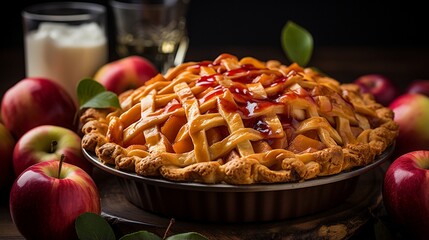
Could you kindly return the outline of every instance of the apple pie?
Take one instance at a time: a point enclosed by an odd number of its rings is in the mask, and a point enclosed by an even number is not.
[[[393,144],[398,133],[398,126],[393,120],[393,112],[375,101],[372,95],[361,92],[358,86],[351,83],[343,84],[310,68],[303,68],[294,63],[288,66],[274,59],[264,62],[251,57],[238,58],[229,54],[221,54],[214,61],[187,62],[171,69],[165,75],[159,74],[139,88],[119,94],[121,109],[101,109],[89,108],[80,117],[83,132],[82,147],[95,154],[102,163],[124,171],[134,172],[140,176],[186,182],[240,184],[295,182],[336,174],[372,163],[376,157]]]

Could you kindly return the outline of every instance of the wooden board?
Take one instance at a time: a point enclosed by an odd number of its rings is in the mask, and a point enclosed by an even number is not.
[[[211,239],[283,239],[299,237],[299,238],[346,239],[355,234],[371,217],[371,213],[380,206],[382,201],[381,188],[384,172],[382,168],[376,168],[360,177],[358,184],[354,193],[339,206],[311,216],[282,221],[272,222],[226,224],[214,223],[206,223],[183,221],[175,221],[168,234],[174,234],[193,231],[200,233]],[[119,235],[142,230],[150,231],[162,237],[171,220],[143,210],[130,203],[125,197],[115,177],[98,171],[94,178],[101,192],[102,206],[102,216],[105,217]]]

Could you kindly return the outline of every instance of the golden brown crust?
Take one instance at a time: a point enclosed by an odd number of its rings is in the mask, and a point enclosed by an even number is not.
[[[290,182],[303,181],[317,177],[331,175],[369,164],[393,143],[398,133],[398,126],[393,120],[393,112],[375,101],[371,95],[362,93],[356,84],[342,84],[331,78],[322,75],[310,69],[304,69],[295,64],[286,66],[275,60],[264,62],[249,57],[240,59],[228,54],[223,54],[213,61],[191,62],[176,67],[163,76],[159,74],[140,88],[128,91],[119,96],[122,109],[118,110],[87,109],[81,116],[83,148],[96,153],[102,163],[112,165],[121,170],[135,172],[141,176],[163,178],[174,181],[239,184]]]

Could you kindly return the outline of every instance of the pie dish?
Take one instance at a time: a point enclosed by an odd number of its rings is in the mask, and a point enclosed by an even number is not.
[[[222,54],[212,61],[188,62],[171,69],[164,75],[159,74],[139,88],[119,94],[121,109],[88,109],[81,115],[82,131],[82,146],[86,151],[95,153],[101,163],[112,166],[119,170],[151,178],[159,178],[176,182],[190,182],[210,184],[220,183],[238,185],[301,182],[319,177],[337,174],[370,164],[393,143],[398,133],[398,126],[393,120],[393,112],[375,101],[372,95],[361,92],[357,84],[341,83],[310,68],[303,68],[294,63],[288,66],[274,60],[264,62],[251,57],[238,58],[230,54]]]
[[[94,153],[83,149],[84,156],[110,180],[99,179],[100,189],[104,205],[102,210],[104,214],[111,214],[111,209],[117,209],[116,216],[123,220],[129,213],[140,218],[152,214],[169,219],[173,218],[181,222],[186,221],[206,223],[210,222],[227,223],[271,222],[275,221],[292,220],[299,222],[309,222],[312,217],[323,215],[332,217],[339,207],[343,206],[355,219],[357,214],[350,210],[360,204],[369,204],[365,199],[379,203],[380,188],[384,170],[380,166],[388,160],[394,149],[394,145],[391,145],[370,164],[354,170],[295,183],[257,184],[236,185],[223,183],[211,184],[188,182],[175,182],[159,178],[145,177],[132,172],[124,171],[117,169],[112,165],[103,164]],[[119,208],[128,203],[118,202],[118,197],[125,198],[128,202],[141,209],[141,211]],[[148,223],[153,224],[157,221],[151,217]],[[283,225],[290,225],[290,222],[282,222]],[[120,187],[115,189],[115,181]],[[99,177],[103,174],[95,174]]]

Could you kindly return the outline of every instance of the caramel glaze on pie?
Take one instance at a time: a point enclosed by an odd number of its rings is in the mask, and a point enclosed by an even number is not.
[[[302,68],[296,64],[284,65],[274,60],[263,62],[251,57],[238,58],[229,54],[222,54],[213,61],[188,62],[171,69],[164,75],[158,75],[139,88],[122,93],[119,97],[122,109],[87,109],[81,116],[83,134],[81,147],[95,153],[101,162],[121,170],[134,172],[141,176],[162,178],[175,181],[238,184],[294,182],[335,174],[372,163],[377,156],[393,143],[398,133],[398,126],[393,120],[393,112],[375,101],[371,95],[362,93],[357,85],[340,83],[309,68]]]

